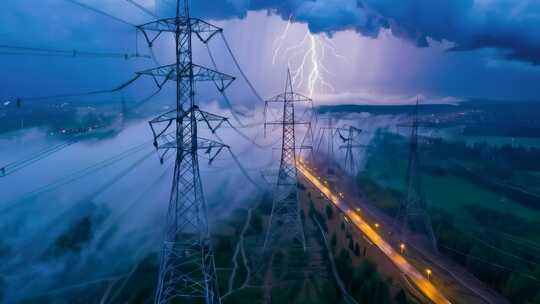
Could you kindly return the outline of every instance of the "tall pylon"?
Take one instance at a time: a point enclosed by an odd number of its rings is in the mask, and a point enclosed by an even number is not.
[[[195,83],[199,81],[213,81],[219,90],[224,90],[234,81],[233,77],[192,63],[192,41],[194,37],[206,44],[209,40],[223,30],[202,20],[189,17],[189,0],[177,0],[175,16],[150,22],[137,27],[151,48],[156,39],[164,33],[169,33],[174,36],[176,61],[172,64],[158,67],[140,72],[137,74],[151,76],[160,89],[168,81],[176,82],[176,109],[165,113],[149,121],[154,137],[154,145],[162,152],[161,157],[170,151],[176,152],[176,158],[164,240],[161,255],[159,274],[155,296],[155,303],[161,304],[168,303],[201,301],[207,304],[220,303],[220,299],[208,222],[208,213],[201,182],[197,152],[203,149],[212,161],[227,146],[220,142],[198,137],[199,121],[213,133],[225,122],[226,118],[200,110],[195,101]]]
[[[336,133],[336,129],[334,126],[332,117],[328,113],[328,117],[326,117],[327,122],[326,126],[321,126],[318,131],[318,136],[317,141],[316,152],[317,154],[322,152],[324,148],[322,146],[324,140],[326,144],[326,157],[330,159],[334,159],[334,138]]]
[[[353,126],[346,126],[335,129],[343,144],[339,146],[340,149],[345,150],[344,164],[343,169],[350,174],[355,175],[358,173],[358,164],[353,153],[355,149],[361,148],[365,148],[366,146],[359,143],[357,136],[361,134],[362,130],[357,128]]]
[[[295,104],[300,102],[309,103],[313,102],[309,97],[293,92],[292,80],[289,69],[286,81],[285,92],[274,97],[266,101],[265,107],[272,103],[283,103],[283,108],[282,119],[279,121],[265,122],[265,127],[268,125],[280,125],[282,128],[282,138],[281,157],[277,180],[273,193],[273,202],[269,225],[265,237],[264,246],[264,250],[271,250],[287,244],[291,241],[298,241],[305,251],[306,246],[298,199],[298,177],[296,163],[299,151],[302,147],[296,147],[296,132],[295,127],[300,124],[309,126],[311,122],[300,122],[295,119]]]
[[[434,233],[430,217],[427,211],[427,205],[419,165],[418,133],[419,125],[419,101],[417,100],[414,110],[414,116],[411,128],[411,132],[409,146],[409,155],[406,176],[406,194],[405,198],[402,202],[396,216],[396,225],[399,230],[399,235],[401,243],[406,243],[407,233],[408,228],[426,235],[434,252],[438,252],[436,237]]]

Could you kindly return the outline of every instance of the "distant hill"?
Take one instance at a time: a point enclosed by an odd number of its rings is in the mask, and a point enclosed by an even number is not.
[[[318,108],[319,113],[344,113],[342,112],[359,113],[363,112],[365,113],[369,113],[377,115],[393,115],[400,114],[409,113],[414,110],[414,105],[359,105],[345,104],[343,105],[325,105]],[[423,113],[432,113],[430,112],[438,113],[448,111],[455,111],[458,106],[454,105],[444,104],[428,104],[426,105],[420,105]]]
[[[443,113],[467,110],[474,110],[495,111],[511,109],[514,111],[540,113],[540,101],[522,101],[500,100],[476,99],[470,99],[456,105],[452,104],[421,104],[420,109],[423,114],[439,113]],[[322,114],[327,113],[370,113],[376,115],[393,115],[411,113],[414,108],[414,104],[404,105],[368,105],[346,104],[340,104],[338,105],[323,105],[318,108],[318,112]]]

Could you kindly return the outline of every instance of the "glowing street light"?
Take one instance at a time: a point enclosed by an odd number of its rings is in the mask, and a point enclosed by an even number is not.
[[[426,268],[426,272],[428,280],[432,279],[431,278],[432,270],[428,268],[427,270]]]
[[[376,223],[374,224],[375,228],[379,228],[380,224],[379,226],[379,223]]]
[[[404,243],[401,243],[400,246],[400,251],[403,256],[406,247]]]

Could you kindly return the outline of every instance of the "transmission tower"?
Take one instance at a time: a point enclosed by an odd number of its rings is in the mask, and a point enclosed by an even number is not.
[[[409,156],[406,177],[406,194],[405,199],[401,204],[396,217],[396,221],[400,228],[400,238],[402,243],[406,243],[406,236],[407,228],[411,228],[412,230],[426,234],[433,250],[437,253],[437,241],[433,229],[430,217],[427,211],[427,207],[419,165],[418,136],[419,121],[418,117],[419,103],[417,99],[414,111],[414,116],[411,128],[411,132],[409,146]]]
[[[158,282],[155,297],[156,304],[184,301],[203,301],[208,304],[220,302],[219,292],[208,224],[207,206],[204,198],[198,163],[198,151],[203,150],[212,161],[227,146],[220,142],[198,137],[198,128],[201,122],[213,133],[225,122],[226,118],[200,110],[195,101],[195,83],[199,81],[213,81],[219,90],[225,90],[235,78],[192,63],[192,41],[195,36],[204,44],[223,30],[202,20],[189,17],[189,0],[177,0],[175,17],[156,20],[137,27],[150,47],[164,32],[174,35],[176,61],[172,64],[138,72],[138,74],[151,76],[160,89],[168,80],[176,83],[176,109],[165,113],[149,121],[154,137],[154,144],[161,153],[162,160],[167,152],[174,151],[176,158],[172,188],[169,205],[165,236],[161,256]]]
[[[345,150],[344,166],[344,170],[349,173],[355,175],[358,171],[358,164],[354,156],[353,149],[363,148],[366,146],[359,143],[358,136],[363,131],[353,126],[337,128],[336,131],[339,137],[343,143],[339,148]]]
[[[330,159],[334,159],[334,138],[336,131],[336,129],[333,124],[333,120],[330,115],[326,118],[327,122],[326,126],[320,127],[318,133],[318,144],[317,142],[316,152],[319,153],[323,150],[322,149],[323,140],[326,144],[326,156]]]
[[[283,103],[283,112],[281,121],[277,121],[265,122],[265,127],[268,125],[278,125],[282,127],[282,141],[280,167],[278,172],[278,176],[273,195],[273,203],[269,226],[265,237],[264,246],[265,250],[276,248],[291,241],[298,241],[305,251],[306,245],[300,213],[298,197],[298,181],[296,164],[298,153],[303,147],[296,147],[296,133],[295,129],[296,125],[310,125],[310,122],[300,122],[295,119],[295,103],[303,102],[312,103],[311,99],[305,96],[293,92],[292,79],[289,71],[288,71],[285,88],[285,92],[274,97],[266,101],[265,107],[272,103]]]

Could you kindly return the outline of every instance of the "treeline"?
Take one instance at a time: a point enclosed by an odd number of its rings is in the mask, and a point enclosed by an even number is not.
[[[489,173],[500,179],[507,179],[511,177],[513,171],[518,170],[525,170],[540,171],[540,148],[508,145],[498,146],[489,145],[485,142],[481,142],[468,145],[462,142],[450,142],[439,138],[431,140],[430,145],[421,148],[426,152],[422,155],[428,160],[432,159],[441,160],[453,159],[481,163]]]

